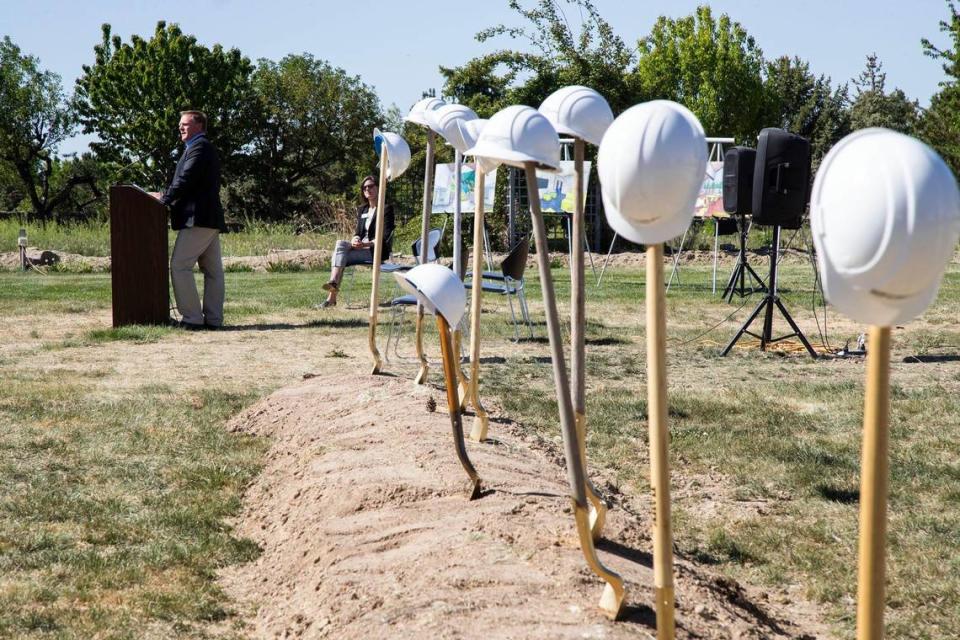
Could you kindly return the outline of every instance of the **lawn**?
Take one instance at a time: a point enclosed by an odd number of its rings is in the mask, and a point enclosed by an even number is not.
[[[276,389],[332,365],[366,369],[364,298],[370,271],[357,269],[351,298],[358,308],[318,312],[309,307],[319,299],[323,273],[227,273],[227,318],[234,331],[190,335],[165,328],[109,329],[109,274],[0,273],[0,299],[6,322],[0,348],[0,637],[244,637],[240,614],[216,585],[218,568],[255,557],[257,548],[232,534],[231,519],[239,515],[243,489],[257,473],[267,444],[232,434],[223,428],[230,416]],[[794,344],[764,353],[746,339],[725,359],[717,355],[756,303],[755,297],[728,304],[710,293],[709,266],[686,266],[667,297],[669,408],[677,551],[744,582],[816,602],[841,637],[852,637],[855,609],[859,458],[864,366],[861,358],[812,360]],[[890,638],[960,638],[960,328],[960,268],[952,264],[937,302],[922,319],[893,333],[890,529],[887,626]],[[643,271],[620,269],[607,271],[602,288],[587,282],[588,454],[592,471],[600,472],[612,497],[648,505],[643,292]],[[531,431],[552,442],[560,438],[537,281],[528,270],[536,339],[515,344],[504,299],[484,299],[482,393]],[[839,347],[865,329],[828,312],[815,317],[811,266],[799,262],[782,268],[783,297],[789,309],[819,350],[825,325],[831,347]],[[553,271],[562,312],[566,313],[570,281],[559,267]],[[387,368],[406,376],[414,365],[391,354]],[[434,323],[427,323],[427,344],[436,345]],[[410,356],[409,329],[399,351]]]

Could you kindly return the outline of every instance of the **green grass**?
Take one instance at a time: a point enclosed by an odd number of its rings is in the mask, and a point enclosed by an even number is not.
[[[272,380],[257,388],[184,389],[146,380],[136,392],[110,399],[88,393],[102,371],[92,370],[80,377],[65,368],[33,373],[15,365],[37,350],[0,357],[0,585],[0,636],[71,637],[133,637],[152,624],[178,637],[204,637],[216,624],[232,622],[230,606],[215,584],[216,568],[254,556],[250,543],[232,537],[225,518],[236,514],[241,487],[254,475],[264,444],[223,433],[223,420],[270,389]],[[862,360],[812,360],[802,353],[762,353],[748,341],[724,359],[717,354],[757,302],[755,297],[729,305],[710,293],[710,268],[685,266],[667,297],[669,406],[672,470],[687,488],[674,497],[675,535],[679,553],[761,589],[800,585],[802,595],[815,602],[842,637],[853,637],[860,452],[864,370]],[[894,331],[891,406],[891,461],[887,633],[894,638],[960,637],[960,344],[960,272],[953,266],[935,304],[921,320]],[[606,468],[623,493],[648,494],[643,271],[612,270],[598,289],[588,280],[587,367],[588,448],[591,468]],[[484,298],[482,390],[528,430],[559,443],[559,428],[537,280],[533,269],[527,284],[537,338],[514,345],[505,298]],[[320,274],[228,272],[226,318],[234,326],[312,329],[347,336],[365,329],[369,269],[356,269],[343,299],[358,308],[319,313],[308,308],[323,297]],[[13,322],[28,322],[34,314],[105,314],[109,308],[109,275],[0,274],[0,301]],[[103,328],[55,340],[32,334],[49,351],[105,348],[117,340],[139,344],[178,340],[182,334],[163,328]],[[790,264],[781,269],[781,292],[787,306],[816,345],[821,341],[810,312],[812,273],[808,265]],[[829,338],[835,347],[864,329],[829,312]],[[569,281],[563,269],[552,270],[562,314],[568,315]],[[316,355],[319,363],[347,356],[336,347]],[[435,325],[426,323],[427,343],[435,344]],[[394,286],[384,279],[386,297]]]
[[[0,570],[0,636],[94,637],[107,632],[113,637],[140,637],[146,620],[186,637],[229,615],[223,595],[213,580],[218,567],[256,557],[255,545],[233,536],[224,519],[238,511],[240,492],[257,471],[265,443],[228,434],[221,426],[224,420],[260,395],[254,390],[244,393],[209,390],[182,396],[164,387],[144,385],[127,396],[110,401],[88,398],[88,383],[73,372],[5,375],[0,395]]]

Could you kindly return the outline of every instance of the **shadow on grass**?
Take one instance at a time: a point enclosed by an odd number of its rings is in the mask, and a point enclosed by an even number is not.
[[[369,322],[365,319],[355,318],[324,318],[301,324],[283,323],[243,324],[235,324],[225,325],[218,329],[217,332],[244,331],[261,331],[294,330],[298,329],[322,327],[337,328],[348,328],[367,327]]]
[[[902,362],[907,363],[930,363],[953,362],[960,361],[960,355],[911,355],[903,358]]]
[[[603,346],[620,345],[633,344],[630,340],[614,337],[602,337],[598,338],[589,338],[585,339],[585,344],[593,346]]]
[[[859,489],[844,489],[829,485],[821,484],[814,488],[819,496],[827,500],[843,504],[854,504],[859,502],[860,496]]]

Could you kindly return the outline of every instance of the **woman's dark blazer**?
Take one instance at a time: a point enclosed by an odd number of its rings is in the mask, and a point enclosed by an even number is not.
[[[381,250],[384,261],[390,256],[392,248],[392,238],[395,225],[394,210],[392,204],[388,203],[385,206],[384,230],[383,231],[386,242],[381,242]],[[365,227],[365,221],[363,217],[370,208],[370,204],[363,204],[357,210],[357,220],[355,233],[354,235],[361,238],[366,234]],[[375,216],[369,230],[369,238],[371,242],[376,240],[376,229],[377,221]]]

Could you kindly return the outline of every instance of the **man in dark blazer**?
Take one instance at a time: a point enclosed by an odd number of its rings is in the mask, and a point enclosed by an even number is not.
[[[171,227],[178,232],[171,259],[171,278],[177,307],[182,318],[180,325],[187,329],[218,328],[223,324],[224,280],[219,233],[226,230],[223,209],[220,199],[220,163],[217,150],[206,134],[207,117],[201,111],[183,111],[179,123],[179,132],[185,148],[178,162],[173,180],[159,199],[171,209]],[[204,291],[202,308],[192,270],[197,263],[204,276]]]

